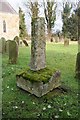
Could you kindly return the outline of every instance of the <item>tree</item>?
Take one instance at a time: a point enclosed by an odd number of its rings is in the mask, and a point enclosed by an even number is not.
[[[19,33],[20,39],[22,39],[22,40],[26,38],[28,36],[25,23],[25,15],[19,6],[19,17],[20,19],[19,24],[19,28],[20,32]]]
[[[39,9],[39,5],[37,1],[35,2],[33,2],[30,0],[25,3],[23,4],[25,5],[29,15],[30,15],[31,19],[33,18],[37,18],[38,17]]]
[[[76,15],[77,14],[71,14],[73,15],[69,18],[68,19],[66,24],[68,25],[66,27],[68,36],[71,40],[78,40],[78,19]]]
[[[64,37],[68,37],[68,32],[67,27],[68,29],[68,25],[67,22],[68,24],[68,19],[70,15],[70,13],[72,6],[70,8],[70,5],[66,2],[67,3],[63,5],[63,12],[62,16],[63,22],[63,26],[62,30],[63,34]]]
[[[51,37],[51,29],[54,24],[55,16],[55,11],[54,13],[55,9],[55,7],[53,10],[54,2],[52,2],[49,0],[50,1],[46,1],[42,0],[44,1],[41,3],[37,2],[39,1],[33,2],[30,0],[29,2],[28,0],[26,4],[25,2],[25,5],[28,10],[29,16],[30,14],[31,19],[38,18],[39,16],[38,15],[40,11],[39,10],[39,9],[41,6],[43,10],[44,8],[45,21],[46,19],[47,27],[47,31],[49,36]]]
[[[51,39],[51,29],[54,24],[55,18],[56,18],[55,13],[55,7],[53,10],[54,2],[55,1],[50,1],[50,0],[45,3],[44,0],[43,1],[44,7],[44,11],[45,17],[47,24],[47,30],[49,38]]]

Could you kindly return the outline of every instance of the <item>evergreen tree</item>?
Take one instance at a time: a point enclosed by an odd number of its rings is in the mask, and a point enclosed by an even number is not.
[[[68,21],[70,14],[70,13],[72,6],[71,8],[67,2],[64,6],[63,11],[62,20],[63,18],[63,30],[62,28],[63,35],[64,37],[68,37]]]
[[[25,23],[25,15],[19,6],[19,17],[20,19],[19,24],[19,28],[20,32],[19,33],[20,39],[22,39],[22,40],[26,38],[28,36]]]
[[[51,30],[54,24],[54,22],[56,17],[56,14],[55,14],[55,9],[53,9],[53,6],[54,6],[54,1],[51,1],[49,0],[49,1],[46,1],[46,3],[45,3],[45,1],[44,1],[44,14],[45,14],[45,18],[47,23],[47,32],[50,40],[51,39]],[[46,5],[45,5],[46,4]]]

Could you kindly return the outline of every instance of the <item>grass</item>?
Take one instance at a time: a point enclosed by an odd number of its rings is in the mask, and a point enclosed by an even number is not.
[[[43,118],[47,119],[60,118],[65,120],[67,118],[71,119],[70,118],[78,119],[78,82],[75,78],[75,67],[77,50],[77,46],[76,44],[72,44],[69,46],[65,47],[61,44],[47,43],[46,48],[46,59],[47,67],[51,69],[53,69],[55,68],[61,71],[61,79],[62,83],[69,87],[72,90],[67,93],[61,93],[60,91],[56,90],[52,91],[46,95],[40,98],[38,98],[31,94],[20,89],[16,86],[16,74],[24,69],[29,69],[30,59],[30,47],[20,47],[19,50],[19,55],[17,64],[15,65],[8,64],[8,59],[7,55],[3,55],[3,68],[2,75],[3,79],[2,86],[2,97],[3,97],[2,101],[2,105],[3,119],[8,118],[15,118],[15,119],[19,118],[23,119],[24,118],[36,118],[43,119]]]

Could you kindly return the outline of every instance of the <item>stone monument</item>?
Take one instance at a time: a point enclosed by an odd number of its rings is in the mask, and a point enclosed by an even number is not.
[[[31,37],[32,35],[31,42],[31,62],[30,66],[31,70],[35,70],[34,71],[42,69],[46,67],[46,46],[45,31],[45,22],[44,18],[40,17],[42,18],[34,18],[32,21],[32,28]]]
[[[31,54],[30,69],[22,71],[22,72],[16,75],[17,81],[17,86],[31,93],[32,94],[37,95],[35,96],[40,97],[46,94],[57,87],[59,87],[61,85],[60,80],[60,72],[58,71],[52,71],[52,73],[50,69],[47,69],[46,64],[46,48],[45,31],[45,22],[44,18],[40,17],[41,18],[36,18],[32,19],[32,27],[31,38],[32,36],[31,41]]]

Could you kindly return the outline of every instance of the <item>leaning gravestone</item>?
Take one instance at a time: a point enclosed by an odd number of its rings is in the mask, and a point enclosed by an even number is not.
[[[34,20],[32,22],[32,32],[31,36],[32,34],[31,43],[31,60],[30,69],[26,70],[22,70],[24,71],[16,75],[17,81],[17,86],[31,93],[32,94],[37,95],[35,96],[40,97],[46,94],[52,90],[60,86],[61,85],[60,80],[60,72],[58,71],[52,71],[51,73],[51,70],[46,68],[46,53],[45,46],[46,48],[45,33],[45,22],[44,18],[34,18]]]
[[[46,48],[44,47],[46,47],[45,32],[45,22],[44,18],[37,18],[39,19],[35,18],[32,20],[32,34],[31,38],[32,36],[31,41],[31,62],[30,66],[31,70],[35,70],[34,71],[42,69],[46,67]]]
[[[16,36],[14,37],[14,41],[16,41],[19,46],[19,38],[20,37]]]
[[[6,51],[6,41],[4,37],[3,36],[0,40],[0,51],[3,55]]]
[[[27,47],[28,45],[27,40],[23,39],[25,40],[22,40],[25,46]]]
[[[16,42],[14,41],[9,41],[9,63],[16,64],[18,56],[18,46]]]

